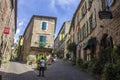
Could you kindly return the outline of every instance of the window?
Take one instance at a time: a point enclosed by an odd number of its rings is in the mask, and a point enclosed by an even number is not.
[[[100,5],[100,10],[103,11],[110,10],[111,7],[114,2],[114,0],[101,0]]]
[[[92,5],[93,0],[88,0],[88,9],[89,11]]]
[[[12,10],[14,6],[14,1],[12,0],[11,1],[11,6]]]
[[[94,8],[93,15],[93,21],[92,19],[93,24],[93,28],[95,28],[97,24],[96,21],[96,10]]]
[[[75,18],[75,26],[77,26],[77,15]]]
[[[82,28],[82,40],[83,40],[85,36],[84,33],[84,25]]]
[[[80,40],[83,40],[83,31],[81,27],[80,34]]]
[[[82,9],[82,15],[84,18],[85,14],[85,6],[83,6]]]
[[[80,21],[79,16],[79,12],[77,15],[77,26],[79,22]]]
[[[84,9],[85,15],[87,11],[87,3],[85,1],[84,7],[85,5]]]
[[[109,11],[110,9],[110,4],[111,0],[107,0],[107,7]]]
[[[85,39],[86,35],[86,28],[84,24],[83,28],[84,32],[83,30],[84,33],[83,34]]]
[[[107,10],[110,10],[111,7],[114,2],[114,0],[108,0],[106,1],[107,3]]]
[[[93,29],[93,25],[92,14],[90,18],[89,19],[89,20],[90,32],[91,33]]]
[[[42,30],[46,30],[47,22],[42,22]]]
[[[41,47],[45,47],[46,43],[46,36],[40,36],[39,42],[40,42],[39,46]]]
[[[79,17],[80,21],[81,21],[83,17],[82,14],[82,10],[80,10],[79,15]]]
[[[90,24],[89,20],[87,25],[88,25],[88,29],[87,27],[88,31],[88,34],[90,34],[90,27],[89,23]]]
[[[84,32],[85,33],[85,37],[87,37],[88,33],[88,26],[86,22]]]
[[[80,41],[80,29],[78,32],[78,41]]]

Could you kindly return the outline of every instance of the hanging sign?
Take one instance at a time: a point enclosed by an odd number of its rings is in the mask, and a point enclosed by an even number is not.
[[[102,19],[112,19],[112,12],[110,11],[99,11],[99,18]]]

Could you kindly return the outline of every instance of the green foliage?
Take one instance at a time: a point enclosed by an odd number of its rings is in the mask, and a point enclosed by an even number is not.
[[[66,59],[68,60],[70,56],[70,54],[68,52],[66,55]]]
[[[88,69],[88,71],[96,75],[96,74],[102,76],[102,80],[120,80],[120,46],[116,46],[118,47],[112,48],[108,47],[108,48],[101,50],[102,51],[98,54],[100,54],[99,59],[92,58],[91,61],[90,61],[86,62],[88,61],[84,61],[81,59],[77,60],[77,64],[82,68],[84,69]]]
[[[93,61],[89,61],[88,66],[88,71],[92,72],[93,73],[94,66],[94,62]]]
[[[76,43],[74,42],[69,44],[68,43],[67,49],[68,51],[73,52],[76,50]]]
[[[119,60],[120,60],[120,46],[115,46],[117,47],[113,48],[112,55],[111,54],[112,58],[112,62],[115,63]]]
[[[32,64],[34,61],[35,63],[35,58],[32,56],[28,56],[27,58],[27,62],[28,61]]]
[[[7,61],[2,61],[2,64],[7,64]]]
[[[84,63],[82,59],[78,59],[77,62],[77,63],[81,68],[83,64]]]
[[[76,65],[76,46],[77,46],[75,42],[71,42],[73,43],[68,44],[67,49],[68,51],[73,52],[73,63],[74,61]]]
[[[93,66],[93,73],[95,74],[97,74],[101,75],[103,71],[105,63],[101,61],[96,61]]]
[[[88,62],[86,60],[84,63],[83,61],[82,67],[83,69],[87,69],[88,67]]]
[[[38,44],[41,48],[46,46],[47,43],[45,42],[35,42],[35,44]]]
[[[45,60],[46,62],[47,59],[45,55],[46,54],[41,54],[37,56],[37,69],[41,68],[40,67],[40,61],[42,58],[42,56]]]
[[[102,77],[103,75],[103,80],[120,80],[120,61],[118,62],[116,63],[118,64],[111,63],[107,63],[105,66],[104,71],[103,69],[103,73]]]

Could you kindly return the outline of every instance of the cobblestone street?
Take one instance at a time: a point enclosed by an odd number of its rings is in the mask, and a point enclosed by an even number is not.
[[[8,66],[7,70],[4,71],[7,73],[3,73],[6,75],[3,75],[3,80],[39,80],[39,79],[33,71],[33,70],[27,67],[26,66],[26,65],[21,63],[15,62],[10,62]]]
[[[71,65],[69,62],[65,62],[60,60],[55,61],[57,62],[50,64],[52,65],[49,65],[47,70],[45,72],[45,77],[40,77],[36,76],[38,75],[38,70],[35,70],[35,66],[32,66],[20,63],[14,62],[10,62],[8,66],[8,69],[5,71],[8,72],[3,74],[5,74],[3,78],[3,80],[95,80],[95,79],[86,73],[82,71],[76,67]]]
[[[92,79],[94,78],[92,77],[86,73],[82,71],[74,66],[73,67],[70,63],[59,60],[58,61],[49,66],[48,70],[46,72],[46,76],[47,80],[94,80],[96,79]]]

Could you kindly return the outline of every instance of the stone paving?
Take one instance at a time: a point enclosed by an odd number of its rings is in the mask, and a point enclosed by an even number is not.
[[[54,63],[50,66],[49,67],[47,71],[46,70],[46,74],[45,74],[47,79],[50,80],[96,80],[92,78],[94,77],[92,77],[86,73],[82,71],[76,67],[67,62],[66,62],[59,60],[58,61]]]
[[[45,77],[40,77],[36,76],[38,75],[38,70],[34,69],[37,67],[34,65],[28,65],[20,63],[15,62],[11,62],[8,66],[8,67],[7,71],[3,71],[4,75],[5,74],[3,78],[3,80],[96,80],[93,77],[82,71],[78,68],[74,66],[73,67],[70,63],[62,61],[63,60],[57,60],[56,62],[51,64],[52,65],[49,65],[47,70],[45,72]],[[0,70],[1,72],[1,68]]]
[[[9,63],[9,62],[8,60],[6,64],[2,64],[0,70],[0,74],[2,78],[2,80],[6,80],[6,76],[7,70]]]

